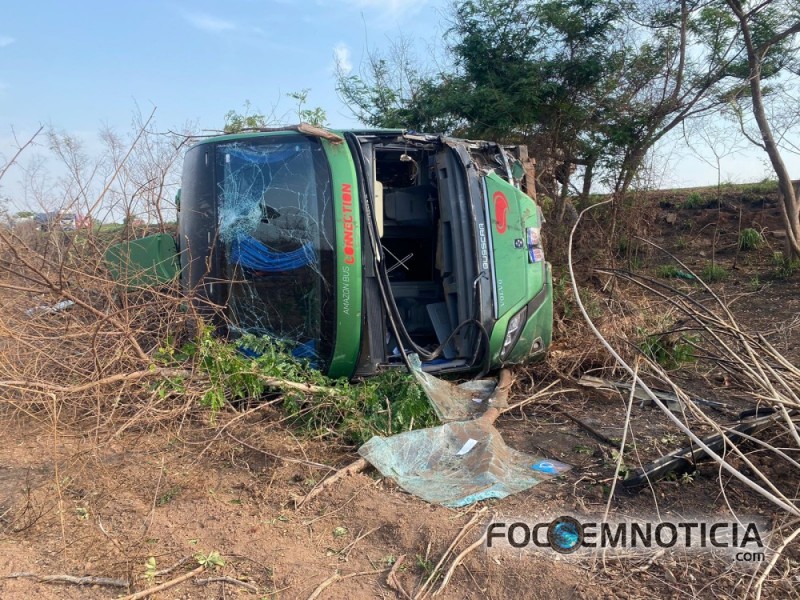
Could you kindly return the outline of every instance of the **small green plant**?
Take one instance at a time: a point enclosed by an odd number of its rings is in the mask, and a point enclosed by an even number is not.
[[[628,265],[630,270],[635,272],[641,269],[644,265],[644,260],[637,252],[633,252],[630,256],[628,260]]]
[[[144,576],[151,584],[155,577],[157,570],[157,564],[155,556],[150,556],[145,563],[145,569]]]
[[[681,335],[676,338],[666,335],[648,335],[640,345],[640,349],[645,356],[668,370],[676,369],[684,365],[695,361],[694,346],[699,340],[698,336]]]
[[[694,482],[694,473],[685,472],[679,475],[673,471],[667,474],[666,479],[668,481],[676,482],[685,485],[690,484]]]
[[[548,215],[548,221],[555,208],[555,203],[553,199],[548,196],[544,195],[538,195],[537,198],[542,209],[545,214]]]
[[[569,319],[574,316],[575,310],[572,295],[572,290],[569,284],[569,277],[565,276],[553,276],[553,302],[557,314],[561,314],[564,319]]]
[[[157,498],[156,502],[157,506],[163,506],[167,504],[176,498],[182,491],[180,486],[173,486],[167,490]]]
[[[595,320],[602,316],[603,312],[595,294],[593,294],[590,290],[584,289],[580,289],[579,294],[581,301],[587,313],[592,320]]]
[[[224,567],[226,562],[224,560],[217,551],[213,551],[206,555],[201,552],[195,554],[194,557],[198,564],[207,568]]]
[[[415,558],[417,567],[426,575],[430,574],[434,566],[432,562],[421,555],[417,554]]]
[[[256,129],[266,127],[269,123],[268,119],[264,114],[251,112],[253,108],[248,99],[244,104],[244,112],[240,113],[234,109],[230,110],[225,114],[224,121],[224,132],[229,134],[236,133],[249,129]]]
[[[738,245],[740,250],[747,251],[758,249],[763,245],[764,239],[762,235],[758,230],[751,228],[747,228],[742,230],[739,236]]]
[[[386,567],[390,567],[394,565],[397,561],[397,557],[392,554],[390,554],[385,556],[381,559],[381,563]]]
[[[606,465],[615,469],[618,461],[620,460],[620,452],[616,449],[611,449],[611,459]],[[624,459],[620,462],[620,466],[618,475],[620,479],[624,479],[630,474],[631,470],[625,463]]]
[[[772,257],[773,269],[773,276],[777,279],[789,279],[800,267],[800,260],[795,259],[793,260],[787,257],[781,252],[774,252]]]
[[[676,265],[672,264],[666,264],[659,266],[656,272],[657,276],[663,278],[678,278],[680,270]]]
[[[687,209],[693,209],[700,208],[703,203],[703,198],[699,192],[691,192],[687,197],[681,204],[681,207]]]
[[[307,123],[319,127],[324,127],[327,121],[326,111],[322,107],[306,108],[310,89],[306,88],[296,92],[287,93],[287,96],[297,102],[296,112],[298,120],[303,123]]]
[[[758,291],[761,287],[761,283],[760,278],[756,275],[749,280],[747,286],[750,291]]]
[[[701,272],[701,276],[704,281],[708,283],[718,282],[724,280],[728,277],[728,271],[720,265],[715,263],[710,263],[705,266]]]

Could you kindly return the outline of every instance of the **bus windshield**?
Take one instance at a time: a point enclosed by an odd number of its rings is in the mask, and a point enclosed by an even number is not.
[[[228,317],[234,331],[269,337],[286,344],[294,356],[310,359],[317,368],[325,368],[332,353],[335,313],[333,229],[334,225],[330,171],[324,150],[319,140],[299,135],[248,137],[218,144],[216,148],[217,214],[222,260],[222,275],[229,282],[227,295]]]

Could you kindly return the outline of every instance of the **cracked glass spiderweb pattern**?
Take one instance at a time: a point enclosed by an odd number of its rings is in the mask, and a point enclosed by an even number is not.
[[[225,278],[230,281],[227,302],[229,315],[237,330],[258,335],[265,335],[286,343],[298,357],[320,358],[322,348],[331,344],[329,328],[332,313],[333,291],[331,286],[333,253],[332,238],[333,225],[330,180],[323,148],[318,141],[298,136],[288,136],[278,140],[237,140],[217,146],[218,223]]]

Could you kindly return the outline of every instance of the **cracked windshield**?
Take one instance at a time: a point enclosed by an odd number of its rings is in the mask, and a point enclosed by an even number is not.
[[[331,352],[333,329],[334,295],[331,286],[333,270],[331,184],[325,153],[319,141],[298,136],[284,136],[266,141],[242,139],[217,146],[216,162],[219,199],[218,219],[220,239],[223,251],[223,276],[230,281],[228,296],[229,317],[236,332],[270,336],[287,344],[295,356],[310,359],[319,366],[326,363]]]

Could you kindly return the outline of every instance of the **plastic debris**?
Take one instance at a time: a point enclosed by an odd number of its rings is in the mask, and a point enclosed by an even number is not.
[[[386,438],[375,436],[359,449],[359,454],[379,470],[383,476],[394,479],[404,490],[429,502],[455,508],[491,498],[499,499],[528,489],[542,481],[565,473],[570,467],[564,463],[532,456],[508,447],[495,427],[484,419],[453,422],[437,427],[410,431]]]
[[[34,316],[44,314],[52,314],[57,313],[72,307],[75,303],[70,300],[63,300],[51,306],[42,305],[30,308],[25,311],[26,316]]]
[[[493,407],[500,409],[507,407],[508,382],[489,379],[473,380],[457,385],[424,372],[419,358],[415,353],[409,356],[413,375],[420,384],[431,402],[438,417],[442,422],[457,421],[471,419],[481,416],[488,408]]]
[[[508,447],[493,423],[507,403],[510,375],[507,370],[502,370],[498,379],[479,380],[457,385],[437,378],[422,371],[421,363],[415,354],[410,359],[413,374],[422,386],[440,419],[446,423],[442,426],[405,432],[389,437],[375,436],[359,448],[359,454],[375,467],[384,476],[395,480],[404,490],[429,502],[455,508],[491,498],[499,499],[525,490],[541,482],[566,472],[571,466],[554,460],[529,455]]]

